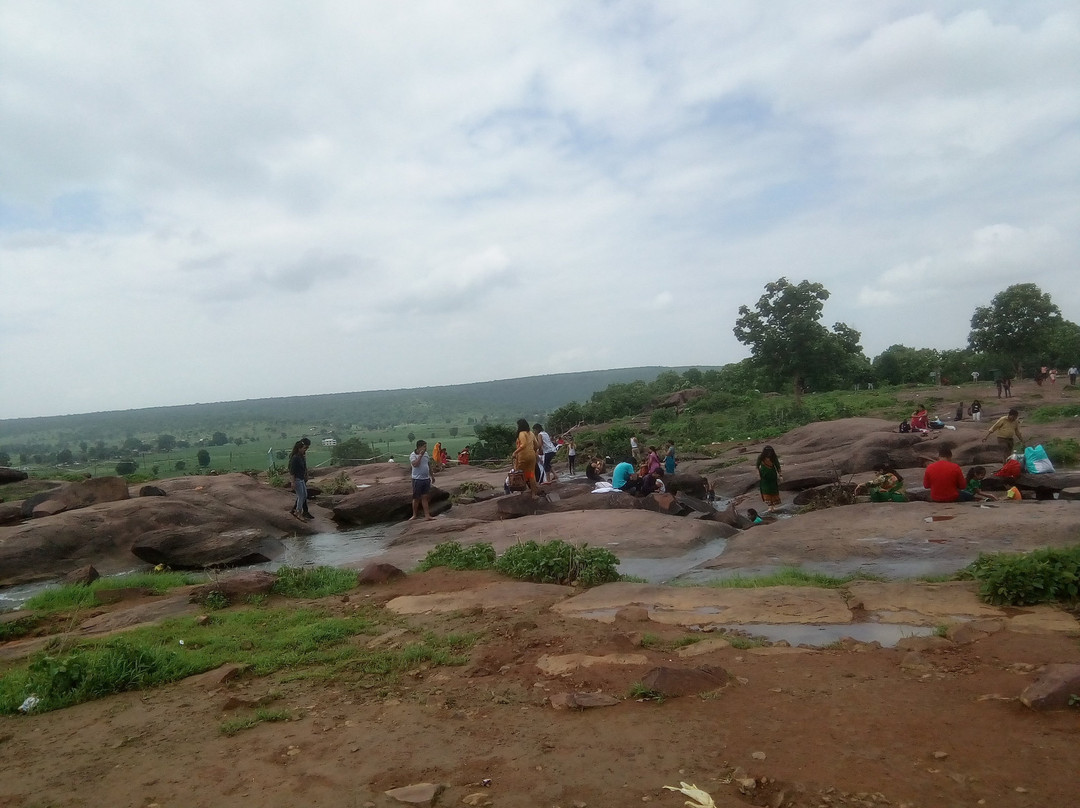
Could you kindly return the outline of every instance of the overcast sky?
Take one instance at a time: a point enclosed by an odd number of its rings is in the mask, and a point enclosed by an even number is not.
[[[778,277],[821,282],[831,293],[824,319],[858,328],[869,357],[890,346],[963,348],[974,309],[1014,282],[1035,282],[1076,322],[1080,314],[1080,3],[1060,2],[663,1],[199,2],[0,0],[0,419],[198,402],[445,384],[637,365],[722,365],[750,354],[731,334],[738,310]]]

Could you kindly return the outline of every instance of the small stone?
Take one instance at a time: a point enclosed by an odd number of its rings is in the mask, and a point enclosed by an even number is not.
[[[766,758],[766,753],[760,751],[756,751],[751,754],[752,758],[757,761],[764,761]]]
[[[948,758],[948,753],[943,751],[936,751],[933,753],[933,757],[938,760],[942,760]]]
[[[417,805],[433,805],[437,797],[442,790],[442,786],[430,783],[418,783],[385,791],[386,796],[403,803]]]
[[[492,806],[493,802],[489,795],[483,792],[474,792],[462,798],[461,803],[468,806]]]
[[[1014,789],[1016,793],[1028,793],[1028,789],[1022,786],[1018,786]]]

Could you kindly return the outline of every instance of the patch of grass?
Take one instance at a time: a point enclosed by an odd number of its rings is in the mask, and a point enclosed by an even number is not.
[[[232,736],[244,730],[250,729],[261,723],[288,721],[293,718],[287,710],[272,710],[259,708],[251,716],[239,717],[223,722],[218,729],[220,733],[227,736]]]
[[[324,478],[318,481],[317,485],[324,493],[332,495],[343,495],[353,493],[357,490],[356,484],[351,479],[346,472],[342,471],[332,477]]]
[[[1049,405],[1037,407],[1027,416],[1026,420],[1031,423],[1042,424],[1051,423],[1063,419],[1080,417],[1080,405],[1076,404],[1066,404],[1062,405]]]
[[[198,625],[193,617],[172,620],[130,631],[126,635],[51,649],[17,665],[0,676],[0,714],[13,714],[28,695],[37,695],[41,700],[38,712],[57,709],[115,693],[143,689],[178,680],[234,661],[249,664],[254,675],[265,675],[284,669],[336,664],[360,652],[346,640],[358,633],[373,633],[374,623],[367,616],[333,617],[317,609],[288,609],[223,612],[206,625]]]
[[[945,638],[948,632],[949,626],[945,624],[939,624],[934,627],[933,636]]]
[[[89,585],[77,584],[67,585],[46,589],[29,599],[25,604],[25,608],[45,613],[93,607],[97,602],[93,593],[99,590],[127,588],[144,588],[155,594],[164,594],[171,589],[207,581],[207,575],[172,571],[162,572],[141,572],[98,579]]]
[[[794,567],[785,567],[773,574],[760,576],[738,576],[708,581],[703,584],[689,584],[721,588],[759,588],[781,586],[794,586],[838,589],[855,580],[885,580],[880,576],[858,573],[838,577],[820,573],[813,573]]]
[[[641,638],[639,644],[643,648],[652,650],[673,651],[702,641],[705,637],[691,635],[670,639],[664,639],[653,633],[644,633]]]
[[[1006,553],[982,554],[963,571],[979,583],[979,596],[990,604],[1019,606],[1053,602],[1075,602],[1080,600],[1080,544],[1066,548],[1042,548],[1026,554],[1012,554]]]
[[[653,701],[658,704],[662,704],[666,697],[661,693],[648,687],[640,682],[636,682],[631,685],[629,692],[629,698],[641,701]]]
[[[1044,448],[1051,462],[1057,467],[1068,467],[1075,466],[1080,458],[1080,445],[1075,438],[1054,438],[1044,443]]]
[[[229,606],[229,599],[221,592],[214,591],[207,594],[203,600],[203,604],[209,609],[214,610],[220,610]]]
[[[731,647],[740,650],[745,650],[765,646],[768,641],[761,637],[747,636],[736,634],[725,634],[724,638],[730,643]]]
[[[493,546],[489,543],[478,543],[464,547],[455,541],[448,541],[439,544],[429,551],[416,568],[420,571],[426,571],[436,567],[445,567],[455,570],[482,570],[495,568],[496,554]]]
[[[651,633],[644,633],[641,638],[639,644],[642,648],[653,649],[660,647],[663,643],[663,642],[659,636]]]
[[[298,598],[319,598],[347,592],[357,586],[356,572],[327,566],[296,568],[284,566],[277,570],[277,580],[272,589],[273,593],[287,597]]]
[[[648,583],[648,580],[644,577],[632,575],[620,574],[618,578],[618,582],[644,583]]]
[[[465,500],[472,500],[478,492],[494,489],[492,485],[479,481],[467,481],[459,485],[456,490],[452,493],[450,498],[452,503],[456,503]]]
[[[531,540],[512,545],[496,562],[496,569],[510,577],[544,583],[570,584],[579,583],[585,586],[593,586],[618,580],[619,576],[616,567],[620,561],[614,554],[603,548],[590,547],[586,544],[575,546],[557,539],[541,544]]]
[[[26,636],[41,622],[40,618],[36,615],[30,614],[19,619],[4,623],[0,623],[0,642],[4,642]]]

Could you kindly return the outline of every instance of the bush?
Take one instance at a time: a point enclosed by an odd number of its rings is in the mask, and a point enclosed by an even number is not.
[[[115,468],[117,475],[124,476],[133,474],[137,471],[138,465],[135,461],[122,461],[117,463]]]
[[[1027,554],[981,554],[962,574],[979,582],[981,598],[992,604],[1020,606],[1059,601],[1076,601],[1080,596],[1080,544],[1069,548],[1043,548]]]
[[[336,594],[344,594],[357,586],[357,572],[326,566],[310,568],[295,568],[283,566],[277,570],[277,580],[272,589],[275,594],[297,598],[319,598]]]
[[[338,443],[333,447],[331,457],[333,462],[339,465],[353,466],[371,462],[376,458],[376,451],[371,444],[359,438],[349,438]]]
[[[447,541],[435,546],[418,565],[419,571],[425,571],[437,567],[445,567],[455,570],[465,570],[490,569],[494,567],[496,562],[496,555],[491,543],[477,543],[464,548],[457,541]]]
[[[209,451],[205,449],[200,449],[197,453],[197,461],[199,466],[203,468],[208,467],[211,461],[211,457]]]
[[[319,481],[319,488],[325,493],[332,495],[341,495],[353,493],[357,490],[355,483],[349,477],[345,472],[341,472],[333,477]]]
[[[1060,466],[1064,467],[1075,466],[1080,458],[1080,444],[1073,438],[1054,438],[1044,444],[1044,448],[1051,461],[1056,467]]]
[[[182,471],[186,470],[186,461],[180,460],[175,462],[174,469],[177,471]]]
[[[619,580],[616,568],[620,560],[613,554],[604,548],[590,548],[586,544],[576,547],[562,540],[554,540],[541,544],[530,540],[510,547],[496,562],[496,569],[510,577],[544,583],[570,584],[577,583],[588,586]]]

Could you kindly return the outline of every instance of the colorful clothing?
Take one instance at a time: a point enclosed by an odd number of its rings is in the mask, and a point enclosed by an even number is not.
[[[779,506],[781,502],[779,494],[779,482],[780,466],[778,462],[775,466],[770,459],[762,459],[757,465],[759,476],[759,488],[762,499],[765,504],[771,507]]]
[[[955,502],[959,500],[969,500],[973,497],[965,491],[967,482],[960,466],[950,460],[941,459],[929,465],[924,472],[923,484],[930,492],[931,502]]]
[[[675,451],[674,446],[669,446],[665,455],[664,465],[666,474],[670,475],[675,473],[676,464]]]

